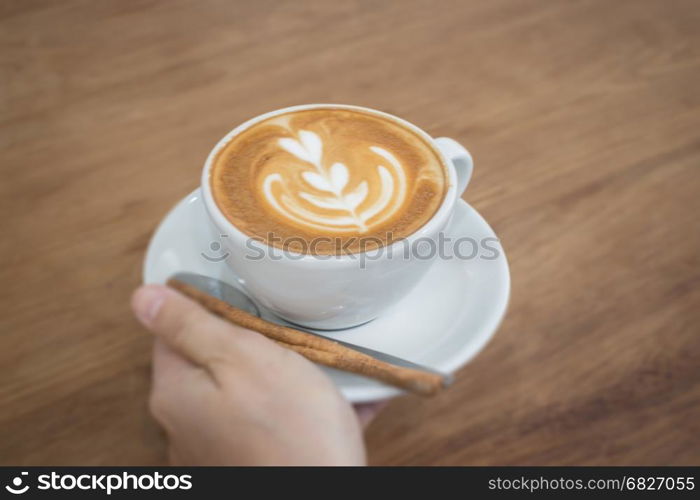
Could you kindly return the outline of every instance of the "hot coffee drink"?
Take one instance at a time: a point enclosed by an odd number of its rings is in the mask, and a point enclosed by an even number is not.
[[[333,254],[340,250],[354,252],[375,248],[409,236],[430,220],[443,201],[448,184],[446,170],[440,155],[425,138],[396,120],[366,111],[328,106],[285,113],[257,122],[232,138],[215,156],[209,180],[215,202],[227,219],[242,232],[275,246],[308,253]]]

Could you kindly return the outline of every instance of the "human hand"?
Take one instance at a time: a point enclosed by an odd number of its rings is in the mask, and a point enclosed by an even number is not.
[[[173,290],[161,285],[148,285],[137,289],[132,298],[132,307],[137,317],[156,337],[153,359],[153,385],[150,400],[150,410],[169,436],[172,463],[195,465],[363,465],[366,460],[360,423],[352,408],[325,374],[305,358],[252,331],[235,326],[211,314],[196,303]],[[358,410],[362,419],[366,420],[377,412],[375,404]]]

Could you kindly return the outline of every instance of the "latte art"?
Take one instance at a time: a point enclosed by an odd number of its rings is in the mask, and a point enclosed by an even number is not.
[[[211,185],[215,200],[226,217],[243,232],[277,246],[287,246],[293,250],[306,251],[305,243],[324,237],[331,241],[316,241],[314,251],[321,253],[333,253],[342,245],[356,251],[384,245],[389,241],[407,237],[431,217],[443,200],[445,188],[445,172],[439,156],[421,136],[393,120],[367,112],[331,107],[312,109],[275,116],[256,124],[237,135],[217,154],[211,172]],[[374,243],[368,246],[361,243],[363,238]]]
[[[376,170],[372,172],[363,166],[351,170],[344,163],[336,162],[327,168],[323,162],[323,141],[315,132],[301,129],[298,133],[299,139],[283,138],[278,140],[279,146],[295,157],[300,162],[301,172],[294,172],[291,166],[266,175],[263,182],[263,191],[267,202],[284,216],[310,228],[324,231],[341,232],[356,231],[363,234],[393,216],[404,202],[406,194],[406,173],[397,158],[388,151],[378,146],[369,146],[368,151],[375,155]],[[358,182],[352,182],[351,175],[356,172],[372,175],[372,179],[361,178]],[[370,181],[379,187],[371,199],[369,187]],[[279,184],[279,189],[275,190],[275,184]],[[355,187],[348,188],[349,183]]]

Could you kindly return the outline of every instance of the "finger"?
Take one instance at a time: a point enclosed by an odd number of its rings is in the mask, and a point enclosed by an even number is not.
[[[154,343],[153,354],[153,390],[160,390],[162,386],[179,386],[179,381],[195,372],[201,372],[201,368],[193,364],[174,351],[160,339],[156,339]]]
[[[366,429],[374,419],[388,404],[389,400],[384,400],[378,402],[358,404],[354,406],[358,419],[363,429]]]
[[[172,409],[182,405],[182,399],[187,398],[187,394],[182,393],[191,385],[186,379],[194,372],[202,372],[202,369],[195,366],[176,353],[160,340],[156,339],[153,350],[152,385],[149,400],[149,408],[151,413],[164,427],[167,433],[171,430],[169,419],[172,414]]]
[[[198,304],[170,288],[160,285],[147,285],[137,289],[132,298],[132,307],[138,319],[175,352],[197,366],[210,368],[219,360],[235,354],[236,336],[241,333],[241,329],[236,328],[211,314]]]

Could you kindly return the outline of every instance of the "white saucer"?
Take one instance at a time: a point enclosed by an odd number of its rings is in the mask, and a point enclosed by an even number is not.
[[[323,333],[329,336],[401,357],[449,373],[454,372],[473,358],[492,337],[506,311],[510,288],[510,275],[505,255],[499,243],[489,243],[500,252],[497,258],[490,260],[478,257],[467,260],[437,260],[419,284],[401,301],[375,321],[347,330]],[[186,197],[171,210],[158,227],[149,244],[143,270],[143,278],[146,283],[163,283],[175,272],[186,271],[207,275],[239,287],[238,279],[225,262],[216,260],[224,253],[209,221],[198,189]],[[401,391],[369,379],[324,367],[347,399],[355,403],[373,401],[397,395]],[[496,236],[484,219],[466,202],[459,200],[446,235],[454,239],[466,237],[479,241]],[[281,322],[262,308],[265,319]],[[462,255],[470,253],[471,247],[464,246]],[[493,252],[483,252],[482,256],[491,257]]]

